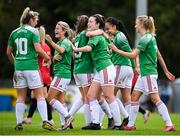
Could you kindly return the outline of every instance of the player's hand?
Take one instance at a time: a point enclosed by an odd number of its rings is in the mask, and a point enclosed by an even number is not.
[[[140,75],[140,71],[139,71],[138,67],[136,67],[133,69],[134,75],[138,75],[136,76]]]
[[[165,73],[167,78],[171,81],[175,80],[175,76],[170,72],[168,71],[166,72]]]
[[[52,62],[51,63],[51,58],[47,58],[49,59],[43,59],[43,66],[45,66],[50,67],[50,66]]]
[[[109,48],[115,51],[119,50],[118,49],[112,42],[110,45],[109,43]]]
[[[109,34],[105,32],[103,32],[104,37],[108,39],[110,38]]]
[[[50,44],[52,41],[52,39],[50,35],[46,34],[46,39]]]
[[[42,65],[48,67],[50,67],[51,63],[52,63],[51,60],[47,60],[43,59],[43,61]]]
[[[62,60],[62,56],[60,54],[56,54],[55,56],[54,54],[53,61],[58,60],[56,61],[61,61]]]
[[[78,52],[76,46],[75,48],[74,44],[71,44],[72,48],[74,51],[74,52]]]

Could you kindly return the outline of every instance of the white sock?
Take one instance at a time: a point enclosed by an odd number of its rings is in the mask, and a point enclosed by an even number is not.
[[[131,106],[131,102],[129,101],[124,104],[126,106],[124,106],[126,111],[128,112],[126,113],[130,113]]]
[[[93,123],[99,124],[99,116],[100,108],[99,104],[97,100],[93,100],[89,102],[90,106],[90,108],[92,120]]]
[[[75,102],[72,106],[69,112],[70,115],[72,116],[82,107],[84,103],[82,99],[80,99],[76,101]]]
[[[128,126],[132,127],[130,126],[134,126],[135,122],[139,109],[139,102],[131,102],[131,108],[129,116],[129,119]]]
[[[24,102],[17,101],[16,104],[15,111],[16,109],[16,114],[17,124],[20,123],[22,123],[23,119],[23,115],[25,111],[26,106]]]
[[[41,116],[42,121],[47,121],[48,120],[47,113],[47,104],[45,100],[45,98],[41,98],[37,100],[37,107],[39,112]]]
[[[165,104],[161,101],[160,101],[156,103],[156,106],[159,112],[163,119],[166,123],[166,126],[172,126],[173,125],[169,115],[168,110]]]
[[[60,113],[65,117],[67,117],[69,115],[67,110],[66,109],[61,103],[61,102],[55,99],[52,99],[50,102],[50,104],[56,111]]]
[[[100,121],[99,119],[100,125],[102,125],[105,113],[104,112],[101,107],[99,113],[99,117]]]
[[[114,125],[116,126],[120,126],[121,124],[120,112],[118,106],[118,102],[117,104],[116,98],[114,101],[109,104],[109,106],[111,110],[112,115],[114,120]]]
[[[102,100],[98,102],[100,103],[98,104],[102,107],[101,108],[106,114],[108,118],[112,118],[112,116],[111,111],[107,102],[105,101],[107,100]]]
[[[116,98],[116,102],[117,101],[120,112],[121,115],[125,118],[127,118],[129,115],[125,109],[122,103],[119,98]]]
[[[86,123],[86,125],[90,125],[91,121],[91,113],[89,104],[85,103],[87,104],[84,104],[84,111]]]
[[[63,114],[60,113],[59,116],[60,118],[61,126],[64,126],[65,124],[65,116],[64,118]],[[65,103],[64,102],[63,106],[66,110],[67,112],[68,110],[68,109]]]

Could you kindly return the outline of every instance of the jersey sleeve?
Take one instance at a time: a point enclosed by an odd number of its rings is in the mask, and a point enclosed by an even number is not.
[[[71,47],[70,43],[66,41],[67,42],[62,42],[61,47],[65,49],[66,53],[67,52],[71,51]]]
[[[150,40],[151,40],[151,36],[150,35],[146,35],[142,37],[139,42],[136,48],[140,50],[141,51],[145,51],[147,47]]]
[[[124,51],[128,52],[132,52],[132,50],[130,46],[129,42],[125,35],[122,33],[120,33],[115,37],[114,42],[115,40],[115,45],[116,43],[118,47]]]
[[[33,43],[39,43],[40,42],[40,38],[39,33],[37,29],[35,29],[33,35],[32,40],[33,38]]]

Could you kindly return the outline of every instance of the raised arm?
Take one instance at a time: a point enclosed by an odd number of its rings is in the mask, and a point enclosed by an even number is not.
[[[61,54],[66,51],[65,50],[65,49],[59,46],[52,40],[51,36],[47,34],[46,37],[46,39],[53,48]]]
[[[105,38],[109,39],[107,38],[111,37],[105,32],[101,29],[96,29],[98,30],[88,31],[87,31],[86,35],[87,37],[91,37],[99,35],[102,35],[103,34]]]
[[[87,37],[91,37],[103,34],[104,32],[104,31],[100,29],[96,29],[98,30],[88,31],[87,30],[86,35]]]

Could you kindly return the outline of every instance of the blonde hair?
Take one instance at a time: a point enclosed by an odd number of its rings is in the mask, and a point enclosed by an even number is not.
[[[73,32],[67,23],[62,21],[59,21],[57,24],[61,26],[64,31],[66,31],[65,36],[68,37],[69,40],[71,40],[73,35]]]
[[[39,13],[34,11],[31,11],[29,7],[28,7],[26,8],[25,8],[21,16],[20,21],[20,25],[28,24],[30,19],[32,18],[35,19],[37,18],[38,20]]]
[[[39,30],[40,38],[40,42],[45,42],[45,39],[46,31],[44,27],[45,26],[40,26],[38,30]]]
[[[141,15],[143,16],[139,16],[135,19],[138,19],[140,23],[144,26],[145,30],[150,32],[151,34],[155,36],[155,29],[154,20],[152,16],[151,16]]]

